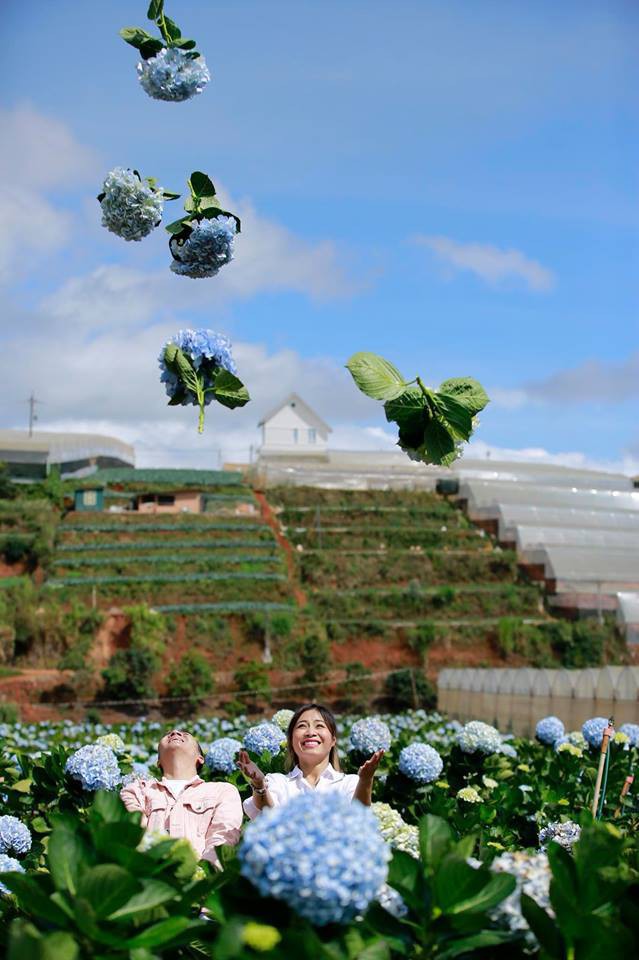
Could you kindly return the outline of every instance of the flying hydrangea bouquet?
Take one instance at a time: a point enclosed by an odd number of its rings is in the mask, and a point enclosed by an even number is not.
[[[151,0],[146,16],[156,24],[160,32],[159,38],[138,27],[127,27],[120,30],[120,36],[129,44],[139,50],[142,59],[137,65],[138,78],[143,89],[153,99],[177,102],[188,100],[201,93],[210,80],[210,74],[204,59],[196,49],[196,41],[182,37],[179,27],[164,12],[164,0]]]
[[[408,382],[392,363],[371,352],[358,352],[349,359],[346,365],[359,389],[369,397],[383,401],[387,421],[396,423],[399,428],[398,446],[413,460],[431,464],[448,466],[461,455],[463,443],[469,440],[478,422],[477,416],[490,400],[479,382],[471,378],[454,378],[444,381],[437,390],[427,387],[419,376]]]
[[[162,219],[164,201],[176,199],[181,195],[166,190],[158,185],[154,178],[142,178],[139,171],[116,166],[105,178],[102,191],[97,198],[101,206],[103,226],[113,233],[127,241],[139,241],[150,234],[160,223]]]
[[[214,399],[224,406],[232,409],[243,406],[251,400],[248,391],[236,375],[237,369],[231,351],[231,344],[227,338],[208,329],[181,330],[166,343],[159,357],[161,373],[160,379],[165,385],[166,392],[169,397],[169,405],[194,405],[199,407],[198,433],[203,433],[205,408]]]
[[[216,275],[221,267],[233,259],[235,234],[241,231],[241,222],[237,216],[223,209],[216,195],[215,186],[207,174],[195,170],[188,181],[190,194],[184,203],[185,215],[167,226],[166,230],[171,234],[169,245],[173,258],[171,269],[174,273],[192,278],[211,277]]]

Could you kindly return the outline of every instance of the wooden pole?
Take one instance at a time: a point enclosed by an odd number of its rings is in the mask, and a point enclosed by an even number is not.
[[[630,789],[630,788],[634,781],[634,775],[631,774],[626,777],[620,794],[619,801],[619,805],[616,809],[614,815],[615,818],[619,817],[622,811],[623,802]]]
[[[612,718],[610,718],[608,724],[603,733],[599,763],[595,785],[595,789],[592,807],[592,812],[593,818],[596,818],[606,757],[609,747],[610,740],[614,735],[614,730]]]

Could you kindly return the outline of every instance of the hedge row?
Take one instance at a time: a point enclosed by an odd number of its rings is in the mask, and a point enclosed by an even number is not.
[[[193,540],[186,540],[170,539],[170,548],[165,547],[165,540],[161,539],[120,542],[65,544],[58,545],[57,552],[78,552],[127,551],[133,549],[167,550],[172,555],[176,549],[184,548],[210,551],[230,548],[275,549],[275,541],[272,535],[268,539],[256,540],[228,540],[214,539],[206,541],[201,539]]]
[[[64,532],[63,544],[81,544],[101,542],[117,542],[137,545],[141,541],[140,534],[146,539],[158,541],[172,545],[180,540],[186,531],[182,529],[164,529],[160,527],[144,531],[136,529],[123,529],[115,531],[97,531],[77,532],[71,531],[67,528]],[[273,542],[275,536],[269,526],[253,526],[248,531],[240,527],[217,525],[219,526],[204,527],[197,530],[201,543],[229,539],[232,534],[236,533],[239,540],[245,540],[247,532],[252,537]]]
[[[286,576],[282,574],[253,572],[248,573],[238,572],[208,573],[156,574],[128,575],[124,576],[84,576],[64,578],[57,578],[48,580],[46,586],[52,589],[68,585],[89,585],[101,586],[111,584],[151,584],[184,583],[207,581],[250,580],[261,580],[282,581],[286,580]]]
[[[313,527],[288,527],[285,532],[292,544],[317,548],[321,542],[322,548],[337,549],[379,548],[382,544],[389,549],[414,546],[420,546],[424,549],[431,548],[443,549],[461,547],[482,550],[486,545],[486,540],[477,531],[461,529],[446,530],[416,526],[394,527],[378,527],[366,525],[354,525],[350,527],[332,528],[321,527],[319,531]]]
[[[154,609],[163,613],[194,614],[216,613],[221,614],[264,613],[296,612],[297,608],[293,603],[287,603],[248,601],[237,601],[233,602],[203,603],[155,605]]]
[[[289,585],[284,577],[260,578],[253,576],[241,582],[236,579],[194,580],[182,578],[166,582],[158,577],[151,582],[133,582],[128,578],[106,578],[108,582],[100,583],[83,582],[74,580],[66,581],[65,585],[54,588],[56,598],[62,602],[80,600],[91,603],[94,589],[99,607],[108,607],[115,599],[119,604],[144,602],[154,606],[158,604],[175,604],[231,601],[242,602],[248,597],[253,601],[283,601],[290,598]]]
[[[67,521],[61,530],[63,534],[71,531],[92,532],[121,532],[128,529],[156,531],[193,530],[209,529],[226,531],[231,530],[245,530],[258,529],[264,526],[262,522],[248,521],[238,521],[234,523],[223,523],[211,519],[205,515],[200,515],[201,519],[196,519],[194,515],[188,515],[186,519],[181,517],[175,521],[171,521],[166,518],[154,521],[145,516],[138,519],[122,518],[122,522],[93,523],[80,521],[76,522]]]
[[[186,555],[180,555],[170,552],[166,554],[159,554],[144,555],[136,554],[113,557],[85,557],[54,560],[53,567],[60,568],[76,569],[88,567],[133,566],[141,564],[148,566],[177,566],[196,565],[212,569],[221,566],[239,564],[252,564],[279,563],[280,559],[277,555],[264,554],[256,556],[248,554],[228,554],[212,557],[205,554],[201,556],[195,556],[190,553]]]

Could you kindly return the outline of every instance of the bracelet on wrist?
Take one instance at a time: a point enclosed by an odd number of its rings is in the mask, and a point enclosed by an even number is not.
[[[253,793],[258,796],[263,797],[266,793],[266,787],[259,788],[255,787],[253,787]]]

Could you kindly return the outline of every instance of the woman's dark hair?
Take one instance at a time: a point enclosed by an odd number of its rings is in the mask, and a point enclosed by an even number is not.
[[[293,749],[292,740],[294,730],[301,716],[308,711],[315,710],[320,713],[331,734],[337,740],[338,734],[336,721],[332,712],[326,707],[315,702],[302,705],[296,709],[289,723],[287,730],[287,760],[286,765],[289,770],[299,763],[298,758]],[[329,756],[329,762],[335,770],[340,771],[341,767],[336,743],[331,749]]]

